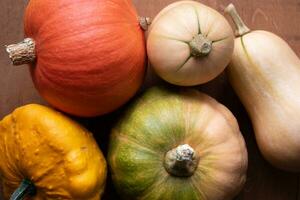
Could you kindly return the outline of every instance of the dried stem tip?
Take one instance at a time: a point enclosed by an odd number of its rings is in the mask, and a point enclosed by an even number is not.
[[[149,26],[151,23],[151,19],[148,17],[139,17],[139,23],[141,28],[145,31],[147,31]]]
[[[189,44],[191,51],[191,55],[197,57],[203,57],[209,55],[212,50],[212,42],[207,38],[201,34],[197,34],[189,43]]]
[[[236,33],[235,31],[236,36],[242,36],[250,32],[250,30],[245,24],[238,13],[234,5],[233,4],[229,4],[225,9],[225,12],[230,15],[236,27]]]
[[[197,168],[199,162],[199,158],[197,154],[192,147],[191,147],[187,144],[183,144],[185,145],[180,145],[177,147],[167,152],[165,156],[164,165],[165,168],[168,173],[174,176],[181,177],[187,177],[192,176]]]
[[[34,40],[30,38],[26,38],[21,42],[17,44],[14,44],[6,46],[6,50],[8,53],[13,65],[17,65],[28,64],[34,62],[36,58],[35,51],[35,44]]]

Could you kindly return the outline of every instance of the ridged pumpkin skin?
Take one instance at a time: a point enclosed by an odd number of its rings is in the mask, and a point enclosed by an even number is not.
[[[234,44],[234,36],[231,27],[224,17],[217,11],[196,1],[178,1],[167,6],[157,15],[151,24],[147,40],[147,51],[150,62],[157,74],[167,81],[173,84],[185,86],[197,85],[208,82],[219,75],[223,71],[230,61],[232,55]],[[191,42],[195,40],[196,47],[200,48],[203,44],[195,39],[199,34],[211,42],[211,51],[206,55],[194,55],[192,49]]]
[[[165,200],[225,200],[230,199],[239,192],[245,181],[247,165],[247,151],[236,120],[230,111],[210,97],[195,90],[189,89],[169,89],[157,87],[147,91],[128,108],[124,115],[112,130],[109,149],[108,160],[111,167],[113,182],[124,199]],[[200,159],[196,170],[191,177],[177,177],[168,173],[164,167],[164,159],[167,152],[181,144],[188,144],[196,151]]]
[[[31,180],[37,189],[37,194],[28,199],[36,200],[57,199],[82,200],[99,200],[104,189],[107,171],[106,162],[91,133],[90,133],[78,124],[58,112],[46,107],[40,105],[32,104],[18,108],[11,114],[5,117],[0,123],[0,166],[1,184],[3,188],[4,199],[8,199],[24,178]]]
[[[37,58],[36,63],[31,66],[31,74],[36,87],[42,96],[53,106],[63,111],[74,115],[83,116],[92,116],[101,115],[113,111],[129,100],[136,92],[142,83],[144,77],[145,67],[145,50],[144,33],[140,27],[137,14],[130,0],[30,0],[25,15],[25,33],[26,37],[33,38],[36,44],[36,54]]]

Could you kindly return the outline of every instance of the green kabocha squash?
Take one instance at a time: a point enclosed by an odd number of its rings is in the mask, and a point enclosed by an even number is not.
[[[181,89],[156,87],[150,89],[134,102],[129,107],[123,116],[112,130],[109,149],[108,160],[111,168],[113,181],[118,191],[124,199],[163,200],[227,200],[235,196],[241,189],[246,179],[247,155],[245,144],[236,120],[229,110],[209,96],[192,89]]]

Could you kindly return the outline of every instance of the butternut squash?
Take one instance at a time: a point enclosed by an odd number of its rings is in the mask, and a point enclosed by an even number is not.
[[[300,171],[300,60],[287,43],[282,39],[273,33],[261,30],[257,31],[250,31],[240,18],[232,3],[226,8],[226,12],[230,14],[237,28],[234,51],[232,60],[227,70],[228,77],[234,89],[249,113],[254,129],[257,142],[261,152],[265,158],[273,165],[281,169],[292,171]]]

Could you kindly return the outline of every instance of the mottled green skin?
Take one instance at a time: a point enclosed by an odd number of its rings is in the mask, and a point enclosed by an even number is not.
[[[114,183],[117,189],[124,199],[169,200],[205,200],[207,199],[199,189],[197,184],[201,178],[202,174],[210,170],[205,167],[199,167],[196,173],[190,177],[176,177],[168,174],[163,165],[165,153],[170,150],[186,142],[186,137],[197,137],[193,131],[193,119],[187,119],[186,102],[194,101],[198,101],[196,90],[186,90],[189,92],[183,92],[178,89],[168,89],[160,87],[156,87],[148,90],[143,95],[130,105],[128,109],[113,129],[111,134],[108,159],[111,169]],[[210,175],[208,172],[205,178],[209,183]],[[202,109],[200,105],[198,112]],[[207,164],[211,161],[208,158]]]

